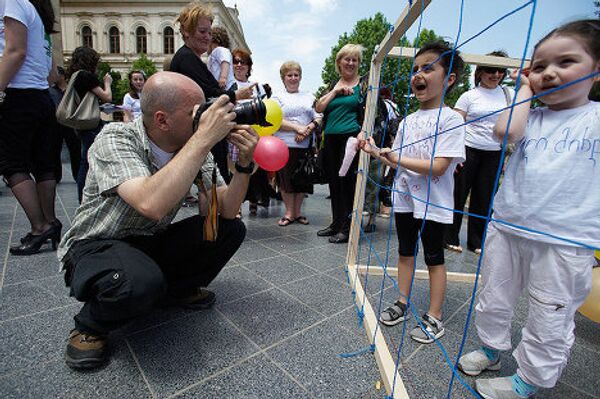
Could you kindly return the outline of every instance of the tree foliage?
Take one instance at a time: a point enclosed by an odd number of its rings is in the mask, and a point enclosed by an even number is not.
[[[345,33],[340,36],[336,45],[332,47],[330,55],[326,60],[322,72],[323,85],[318,90],[316,96],[320,97],[330,84],[336,81],[339,77],[335,70],[335,57],[339,50],[348,43],[361,44],[365,49],[363,53],[363,59],[359,69],[360,76],[368,74],[371,63],[371,59],[376,48],[390,30],[391,26],[383,14],[377,12],[375,16],[359,20],[350,34]],[[412,59],[401,60],[394,58],[387,57],[384,61],[381,75],[382,79],[381,86],[387,86],[392,90],[394,99],[403,109],[408,91],[408,82],[412,65]],[[458,85],[446,96],[446,103],[453,106],[460,94],[469,89],[470,66],[467,66]],[[412,46],[414,47],[430,41],[443,39],[432,30],[422,29],[418,38],[413,41]],[[407,38],[402,38],[394,46],[411,46]],[[409,108],[410,112],[416,108],[417,103],[411,103]]]
[[[105,73],[110,73],[113,79],[111,87],[113,95],[113,104],[121,104],[124,96],[129,90],[128,72],[122,76],[120,72],[113,71],[108,63],[104,62],[100,62],[98,66],[98,76],[101,82]],[[142,53],[139,58],[134,61],[130,70],[143,70],[147,78],[148,78],[158,71],[154,64],[146,55]]]

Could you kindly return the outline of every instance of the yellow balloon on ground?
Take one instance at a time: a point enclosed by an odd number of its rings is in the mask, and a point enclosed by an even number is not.
[[[267,126],[251,125],[260,137],[268,136],[273,134],[279,130],[283,118],[281,108],[275,100],[271,99],[267,99],[263,101],[265,105],[266,109],[266,121],[270,123],[273,126]]]
[[[591,320],[597,323],[600,323],[600,268],[597,267],[592,270],[592,288],[588,296],[583,304],[579,309],[580,313]]]

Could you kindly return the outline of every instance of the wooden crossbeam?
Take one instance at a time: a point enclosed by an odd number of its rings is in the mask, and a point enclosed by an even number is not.
[[[461,53],[460,54],[465,63],[481,66],[486,66],[506,68],[519,68],[521,64],[521,59],[515,58],[493,56],[474,54]],[[413,58],[416,53],[419,49],[408,47],[393,47],[388,54],[389,57],[398,58]],[[525,60],[524,67],[529,67],[529,60]]]
[[[474,283],[476,279],[476,274],[472,273],[451,272],[447,272],[447,281],[455,282]],[[357,268],[358,272],[362,274],[376,275],[379,276],[384,275],[384,270],[381,266],[377,265],[358,265]],[[419,279],[428,279],[429,275],[427,270],[419,269],[415,269],[415,277]],[[395,278],[397,275],[397,268],[393,267],[387,267],[385,270],[388,274]]]

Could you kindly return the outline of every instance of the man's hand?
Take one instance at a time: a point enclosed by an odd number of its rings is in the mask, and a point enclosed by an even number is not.
[[[226,95],[221,95],[202,115],[197,130],[193,133],[207,138],[212,146],[227,136],[232,129],[236,126],[234,121],[236,114],[232,112],[233,104],[229,101],[229,97]],[[198,108],[194,108],[194,115],[197,109]]]
[[[234,145],[239,149],[239,159],[238,161],[241,166],[248,166],[252,160],[255,149],[259,139],[259,137],[255,130],[250,125],[237,125],[234,130],[232,130],[228,137],[229,142]]]

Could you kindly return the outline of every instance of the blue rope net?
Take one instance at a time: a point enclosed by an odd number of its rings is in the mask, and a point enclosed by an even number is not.
[[[406,297],[408,309],[418,324],[423,325],[417,309],[418,298],[413,298],[419,241],[424,229],[428,211],[432,207],[448,210],[464,215],[484,219],[485,225],[480,254],[477,262],[475,283],[471,292],[459,347],[451,356],[443,341],[434,341],[451,373],[447,388],[447,398],[451,397],[453,391],[455,379],[474,397],[480,397],[463,378],[457,370],[458,361],[463,352],[466,342],[478,286],[478,281],[484,256],[487,227],[490,222],[500,223],[515,228],[559,240],[569,244],[596,250],[600,249],[545,231],[540,231],[493,218],[492,213],[494,199],[493,195],[486,216],[447,208],[429,201],[432,177],[432,169],[438,137],[451,131],[495,114],[510,110],[507,131],[512,119],[512,114],[515,106],[591,78],[600,74],[597,72],[556,88],[535,95],[517,103],[515,94],[510,105],[447,130],[439,131],[439,118],[442,112],[443,100],[438,112],[438,119],[434,132],[430,136],[414,142],[405,143],[403,134],[399,147],[393,148],[402,158],[402,150],[421,141],[433,139],[433,148],[428,179],[427,194],[425,199],[415,197],[408,192],[404,192],[396,188],[395,184],[387,187],[369,176],[368,170],[359,170],[366,178],[368,184],[372,184],[378,192],[380,188],[396,193],[409,196],[414,200],[425,203],[425,212],[414,251],[413,273],[409,291]],[[390,259],[391,244],[395,234],[392,217],[389,218],[385,247],[378,252],[376,245],[361,227],[361,216],[355,208],[353,212],[356,226],[360,231],[360,238],[357,255],[359,261],[366,255],[366,272],[362,283],[366,294],[368,291],[370,266],[375,265],[383,269],[383,277],[377,288],[378,294],[376,316],[381,313],[385,300],[386,283],[391,283],[395,296],[401,295],[395,276],[391,276],[387,270]],[[524,66],[531,39],[532,29],[537,7],[537,0],[530,0],[500,17],[474,35],[460,43],[463,21],[464,0],[461,0],[457,33],[454,39],[451,62],[453,63],[456,50],[475,39],[500,22],[520,11],[530,8],[529,24],[521,58],[521,71]],[[385,85],[380,77],[379,87],[368,87],[376,92],[382,87],[392,87],[402,80],[411,81],[413,75],[422,71],[414,72],[414,54],[409,76],[401,76],[399,62],[395,78]],[[399,340],[396,346],[396,372],[404,365],[402,359],[406,333],[406,322],[404,320]],[[501,162],[496,172],[493,192],[497,192],[506,153],[508,135],[505,135],[501,153]],[[375,350],[375,336],[380,332],[379,322],[375,329],[373,340],[368,347],[352,353],[339,355],[345,358],[356,356]],[[352,288],[359,325],[363,321],[365,303],[356,303],[355,287]],[[410,83],[404,106],[402,126],[398,131],[406,129],[406,117],[409,113]],[[421,10],[416,37],[420,36],[422,25],[424,7],[424,1],[420,0]],[[412,379],[402,370],[404,384],[412,385]],[[377,193],[371,212],[375,215],[379,198]],[[447,93],[449,73],[445,80],[443,98]],[[358,268],[353,281],[361,281]],[[398,330],[390,330],[389,335],[397,336]],[[377,168],[379,173],[385,166],[380,163]],[[364,191],[359,194],[364,195],[365,185],[356,188]],[[397,383],[395,372],[392,393]],[[518,88],[521,77],[520,71],[516,83]],[[396,168],[395,182],[400,169]],[[384,67],[387,60],[387,55],[383,62]],[[388,133],[385,125],[384,136]],[[390,342],[393,337],[386,337]],[[411,7],[414,1],[409,1]],[[369,136],[373,132],[366,132]]]

